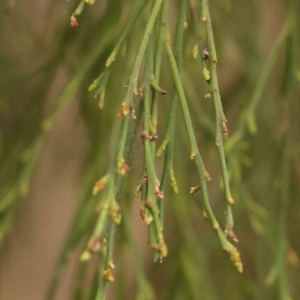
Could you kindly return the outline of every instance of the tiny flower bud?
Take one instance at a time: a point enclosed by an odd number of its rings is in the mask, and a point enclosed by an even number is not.
[[[217,223],[213,224],[213,228],[217,230],[218,228],[219,230],[219,225],[220,224]]]
[[[101,192],[105,189],[107,182],[108,177],[106,176],[104,176],[104,177],[97,181],[94,186],[93,191],[93,195],[95,195],[100,192]]]
[[[91,253],[90,255],[89,251],[85,251],[81,254],[80,259],[83,263],[84,262],[87,261],[91,259]]]
[[[110,269],[115,269],[115,266],[113,262],[111,261],[107,263],[109,264],[108,265]]]
[[[149,139],[149,134],[145,131],[143,131],[141,136],[144,141]]]
[[[234,264],[240,273],[244,272],[243,271],[243,265],[242,263],[240,254],[236,247],[232,246],[231,249],[230,253],[231,255],[230,260],[231,258],[231,260]]]
[[[126,103],[124,102],[123,101],[121,110],[118,115],[120,118],[124,118],[129,112],[129,110]]]
[[[195,44],[195,45],[192,52],[193,53],[193,57],[195,60],[198,56],[199,51],[199,47],[198,44]]]
[[[199,190],[200,192],[200,186],[194,186],[196,187],[191,187],[190,191],[190,195],[195,195]]]
[[[203,75],[206,81],[208,82],[210,79],[210,72],[209,71],[205,66],[203,70]]]
[[[206,23],[207,19],[205,16],[202,16],[201,20],[205,23]]]
[[[114,280],[114,276],[111,270],[107,270],[103,271],[104,278],[108,283],[112,283]]]
[[[70,22],[72,27],[74,27],[74,28],[79,26],[78,21],[77,23],[78,14],[73,14],[71,18],[71,21]]]
[[[206,221],[210,219],[209,218],[208,215],[206,211],[203,211],[203,216]]]
[[[144,206],[142,205],[141,204],[140,211],[140,216],[143,221],[145,221],[146,215],[146,210]]]

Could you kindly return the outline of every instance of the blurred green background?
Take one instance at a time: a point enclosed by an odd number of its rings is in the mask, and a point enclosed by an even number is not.
[[[238,273],[221,248],[211,225],[203,219],[201,208],[194,199],[201,195],[189,196],[190,187],[197,185],[197,173],[192,161],[184,122],[179,108],[176,119],[174,170],[180,192],[176,195],[168,185],[164,200],[166,205],[164,236],[170,252],[162,264],[153,262],[152,250],[147,246],[147,228],[139,216],[139,200],[132,195],[142,170],[143,146],[139,137],[143,131],[140,126],[132,152],[132,165],[122,198],[130,209],[127,218],[144,266],[146,276],[158,299],[228,299],[232,300],[249,299],[299,299],[300,207],[300,109],[299,20],[300,2],[296,0],[251,1],[209,0],[218,56],[218,77],[224,110],[228,120],[229,137],[224,143],[234,202],[233,210],[238,246],[244,266],[243,274]],[[78,3],[72,0],[56,1],[3,0],[0,4],[0,290],[0,298],[4,300],[37,300],[45,298],[57,259],[62,248],[77,208],[88,202],[94,181],[106,173],[111,155],[116,146],[120,121],[117,117],[135,56],[141,40],[151,7],[150,1],[126,43],[126,55],[117,57],[107,89],[104,109],[99,111],[98,100],[87,89],[105,67],[105,62],[130,18],[136,0],[99,0],[86,8],[78,20],[79,26],[73,29],[68,21]],[[215,112],[212,100],[204,97],[208,90],[201,73],[200,61],[196,62],[192,54],[195,41],[189,14],[187,14],[188,26],[184,33],[183,66],[182,76],[199,148],[212,179],[208,184],[211,203],[220,224],[224,225],[224,197],[222,189],[220,164],[214,140]],[[107,299],[136,299],[137,275],[133,265],[134,255],[121,225],[116,229],[114,261],[116,266],[114,283],[108,286]],[[58,288],[55,299],[87,299],[74,293],[74,289],[91,287],[97,264],[80,267],[78,257],[83,249],[86,232],[82,232],[82,238],[74,252],[70,253],[70,265]],[[167,96],[159,96],[158,113],[158,146],[163,140],[173,87],[171,71],[164,53],[160,85],[169,92]],[[170,1],[172,33],[175,29],[179,1]],[[157,172],[161,175],[163,158],[159,157],[156,162]],[[86,214],[94,218],[92,211]]]

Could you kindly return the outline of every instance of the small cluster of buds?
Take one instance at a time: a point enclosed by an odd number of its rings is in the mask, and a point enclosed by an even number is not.
[[[124,158],[119,158],[118,160],[117,171],[120,175],[124,175],[123,176],[127,174],[130,168],[129,167],[125,162]]]
[[[195,159],[196,155],[193,151],[190,156],[190,159],[193,160]]]
[[[90,239],[86,250],[82,253],[81,258],[80,256],[81,261],[87,261],[91,259],[91,255],[100,251],[101,247],[101,244],[100,239],[97,235],[96,237],[91,237],[91,239]]]
[[[196,187],[191,187],[190,191],[190,195],[194,195],[198,192],[200,191],[200,186],[194,186]]]
[[[103,177],[95,183],[93,190],[93,195],[95,195],[101,192],[105,189],[108,179],[108,176],[105,176]]]
[[[72,27],[78,27],[79,25],[77,20],[79,16],[79,15],[78,13],[74,13],[71,17],[71,18],[70,22]]]
[[[119,225],[121,222],[121,216],[119,212],[120,209],[117,203],[114,203],[110,208],[109,212],[108,213],[109,216],[113,221],[114,222]]]
[[[242,273],[243,271],[243,266],[240,253],[239,252],[236,247],[232,246],[231,245],[230,254],[231,254],[230,258],[233,263],[239,272]]]
[[[88,251],[91,253],[95,253],[99,252],[101,248],[101,244],[100,239],[99,237],[95,237],[91,238],[91,239],[88,244]]]
[[[205,24],[207,21],[207,20],[206,16],[202,16],[201,19]]]
[[[206,172],[204,175],[205,180],[207,181],[211,181],[211,179],[210,174]]]
[[[135,120],[136,120],[136,117],[134,108],[131,104],[130,109],[130,114],[132,119]]]
[[[160,254],[160,258],[162,262],[162,258],[167,256],[168,252],[168,249],[166,243],[165,243],[162,235],[160,236],[159,237],[159,242],[158,249],[157,249]]]
[[[143,140],[148,140],[149,138],[149,133],[148,133],[145,131],[143,131],[141,137]]]
[[[234,199],[231,197],[230,196],[227,200],[229,204],[234,204]]]
[[[218,230],[220,227],[219,222],[218,224],[217,222],[213,224],[213,228],[216,230]]]
[[[108,264],[108,269],[103,271],[103,275],[106,282],[110,283],[114,282],[115,278],[114,274],[113,274],[112,270],[116,268],[115,264],[111,261],[109,261]]]
[[[210,220],[209,219],[208,215],[206,211],[203,211],[203,216],[206,221]]]
[[[141,204],[140,209],[140,215],[142,220],[148,225],[150,225],[151,224],[153,220],[153,216],[152,215],[149,211],[149,209],[151,206],[151,201],[147,200],[144,204]]]
[[[143,183],[146,184],[148,183],[148,175],[146,174],[144,174],[143,179]]]
[[[144,141],[147,140],[153,141],[157,139],[158,139],[158,135],[157,134],[151,135],[145,131],[143,131],[141,137]]]
[[[114,282],[114,278],[115,280],[113,272],[109,269],[110,270],[107,270],[103,271],[103,275],[106,282],[110,283]]]
[[[129,112],[129,110],[126,103],[124,102],[123,101],[121,110],[118,114],[118,115],[120,118],[124,118]]]
[[[206,81],[209,82],[210,78],[210,72],[205,66],[203,69],[203,75]]]
[[[91,5],[95,3],[95,0],[85,0],[85,3]]]
[[[161,200],[162,198],[163,200],[164,196],[163,192],[159,190],[159,186],[157,185],[155,185],[155,194],[157,198]]]
[[[228,138],[229,133],[227,127],[226,123],[229,122],[225,119],[223,120],[222,121],[222,125],[223,133],[225,138]]]

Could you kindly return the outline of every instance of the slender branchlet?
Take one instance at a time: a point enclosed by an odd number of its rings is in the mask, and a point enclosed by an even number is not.
[[[202,63],[203,70],[207,70],[207,63],[206,59],[202,56],[202,52],[203,54],[205,49],[201,36],[201,31],[199,23],[199,20],[197,12],[197,8],[194,0],[188,0],[189,6],[190,16],[192,21],[196,43],[193,50],[193,57],[196,59],[199,55],[199,49],[200,51],[200,55]],[[206,77],[207,81],[208,80],[210,79]]]
[[[143,1],[138,1],[137,5],[133,14],[130,18],[124,30],[112,51],[106,61],[105,66],[106,67],[103,72],[99,75],[89,87],[89,91],[92,91],[97,88],[95,95],[95,98],[100,98],[99,103],[99,108],[102,109],[104,105],[106,89],[108,81],[110,77],[113,64],[118,54],[122,49],[122,46],[125,42],[129,35],[132,31],[136,23],[140,17],[142,13],[148,2],[148,0],[141,0]]]
[[[161,190],[164,191],[166,187],[167,178],[169,176],[173,190],[178,194],[178,189],[176,179],[175,179],[173,158],[174,156],[174,144],[175,124],[176,110],[178,99],[176,88],[173,93],[170,114],[168,118],[166,134],[164,141],[168,141],[166,145],[166,150],[165,155],[164,166],[162,175],[161,180]],[[174,52],[176,57],[176,61],[178,66],[180,72],[182,68],[182,53],[183,41],[184,25],[186,13],[186,0],[181,0],[179,8],[178,17],[174,43]],[[161,201],[160,208],[162,227],[163,225],[164,201]],[[166,26],[165,21],[168,20],[163,20],[162,26]]]
[[[124,101],[124,106],[129,107],[132,103],[132,96],[138,94],[137,87],[138,75],[140,67],[146,48],[156,20],[160,10],[162,2],[162,0],[156,0],[153,7],[148,21],[146,27],[141,43],[140,47],[137,54],[133,67]],[[118,148],[118,159],[123,159],[123,153],[128,129],[129,119],[127,112],[122,121],[122,130],[120,134],[120,140]]]
[[[99,285],[96,297],[96,300],[101,300],[105,299],[106,285],[108,283],[113,283],[115,278],[114,277],[113,271],[115,268],[115,266],[113,262],[113,255],[114,233],[114,224],[111,220],[108,223],[105,240],[106,242],[106,248],[104,260],[104,266],[103,270],[101,267],[100,280]]]
[[[90,5],[94,4],[95,0],[81,0],[79,4],[74,12],[71,17],[70,22],[72,27],[79,27],[78,18],[82,13],[84,9],[85,5]]]
[[[138,288],[138,296],[142,299],[148,299],[150,300],[155,299],[154,292],[146,277],[144,268],[143,267],[140,254],[136,245],[134,239],[132,235],[132,231],[130,230],[128,222],[129,216],[129,212],[126,211],[126,209],[123,209],[124,219],[122,223],[123,231],[124,233],[130,248],[133,255],[133,265],[135,269]]]
[[[217,220],[211,208],[208,196],[207,189],[207,185],[206,181],[209,176],[206,170],[204,165],[198,148],[194,131],[191,120],[183,87],[179,71],[176,62],[173,51],[171,47],[171,41],[169,29],[169,22],[170,21],[166,20],[165,35],[164,34],[165,43],[165,49],[169,60],[175,83],[185,123],[187,130],[189,140],[191,149],[191,156],[195,161],[195,162],[200,179],[200,184],[203,201],[205,210],[212,224],[214,229],[216,230],[223,248],[224,250],[229,252],[231,256],[231,259],[239,271],[242,272],[242,265],[239,254],[236,248],[229,242],[221,229]],[[164,13],[168,11],[167,2],[164,5]],[[167,13],[166,16],[167,19]]]
[[[234,222],[233,221],[232,210],[230,206],[234,203],[234,201],[231,195],[230,187],[225,155],[223,137],[228,138],[228,132],[226,124],[227,120],[224,114],[222,105],[218,83],[217,72],[217,56],[214,38],[212,25],[212,21],[210,16],[209,5],[207,0],[202,0],[202,13],[203,15],[201,19],[205,25],[206,30],[206,34],[208,41],[209,51],[206,47],[203,52],[203,59],[208,60],[209,69],[211,73],[211,78],[209,81],[210,92],[208,93],[213,96],[215,109],[216,119],[216,134],[215,134],[221,166],[223,182],[224,184],[225,196],[227,200],[226,209],[226,217],[225,221],[226,225],[225,233],[229,235],[233,240],[237,242],[237,238],[233,231]]]
[[[157,253],[161,261],[167,254],[167,247],[164,241],[160,219],[156,202],[156,198],[160,192],[159,189],[160,184],[157,178],[154,165],[153,156],[151,150],[150,140],[145,138],[144,143],[144,149],[145,165],[147,173],[147,193],[146,195],[147,199],[145,203],[153,221],[148,224],[149,228],[149,235],[150,245],[156,249]],[[151,113],[151,107],[150,103],[151,95],[151,87],[150,78],[153,61],[153,48],[150,43],[147,55],[145,65],[144,82],[143,87],[144,85],[144,131],[149,133],[151,121],[150,111]]]

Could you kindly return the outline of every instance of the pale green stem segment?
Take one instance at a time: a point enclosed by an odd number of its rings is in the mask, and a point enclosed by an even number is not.
[[[90,5],[94,4],[95,0],[81,0],[79,4],[74,12],[71,17],[70,22],[72,27],[78,27],[79,25],[77,20],[79,16],[80,16],[84,9],[85,5]]]
[[[163,50],[163,44],[162,33],[161,22],[157,22],[159,26],[158,26],[156,38],[155,51],[153,70],[153,77],[151,74],[151,86],[160,94],[166,94],[167,92],[161,88],[160,88],[159,84],[160,78],[161,62]],[[153,134],[157,134],[157,118],[158,96],[160,96],[156,93],[155,92],[152,97],[153,99],[152,106],[151,119],[151,123],[153,130]]]
[[[122,222],[123,228],[124,233],[129,247],[131,251],[133,259],[133,264],[135,269],[138,288],[138,299],[153,300],[155,299],[155,295],[151,285],[149,283],[146,277],[145,271],[144,270],[143,265],[139,251],[135,243],[132,233],[131,228],[130,230],[128,221],[129,217],[129,212],[124,212],[122,213],[126,215],[125,216]]]
[[[105,66],[106,66],[105,70],[99,75],[89,87],[89,91],[91,91],[98,87],[95,95],[96,97],[100,96],[99,107],[101,110],[104,105],[105,94],[108,80],[109,80],[113,64],[117,56],[120,51],[122,46],[128,37],[136,23],[142,14],[142,13],[148,2],[148,0],[141,0],[143,1],[138,1],[137,6],[134,13],[128,22],[124,30],[112,51],[108,58],[107,58]]]
[[[194,58],[197,58],[199,55],[199,49],[202,63],[203,70],[207,66],[206,62],[202,55],[204,51],[205,47],[204,48],[203,42],[201,36],[201,30],[199,25],[199,21],[197,11],[196,5],[194,0],[188,0],[190,13],[191,19],[193,24],[194,34],[196,39],[196,43],[194,48],[193,53]]]
[[[81,14],[85,6],[86,5],[85,0],[81,0],[79,4],[74,12],[71,17],[70,22],[72,27],[78,27],[78,25],[79,25],[77,20],[78,18]]]
[[[174,173],[173,161],[174,151],[174,145],[175,123],[176,111],[178,100],[178,96],[175,88],[173,94],[170,112],[168,119],[166,135],[163,141],[167,141],[163,171],[161,181],[160,187],[161,191],[165,191],[166,184],[168,176],[170,177],[171,185],[176,194],[178,191],[177,184]],[[184,24],[186,16],[186,0],[181,0],[180,3],[177,22],[174,44],[174,52],[179,71],[181,72],[182,66],[182,54],[183,40]],[[161,201],[160,206],[160,214],[162,226],[163,226],[164,206],[164,201]]]
[[[140,67],[146,48],[156,20],[162,5],[162,0],[156,0],[153,7],[142,39],[140,47],[135,60],[129,82],[123,105],[126,111],[127,107],[132,104],[132,94],[138,94],[137,87],[138,75]],[[118,149],[118,160],[122,159],[124,150],[125,142],[127,137],[128,125],[129,122],[128,109],[123,119],[122,132],[120,136],[120,141]]]
[[[149,138],[144,138],[145,162],[148,177],[147,188],[147,196],[146,205],[151,213],[153,220],[149,225],[149,239],[153,241],[153,245],[155,249],[159,253],[160,260],[167,255],[167,249],[164,241],[161,224],[158,211],[156,200],[156,192],[159,187],[159,183],[157,179],[156,175],[151,147]],[[144,85],[144,132],[149,133],[150,129],[151,120],[150,111],[151,111],[150,102],[151,93],[150,78],[153,61],[153,48],[149,47],[148,53],[145,66]]]
[[[106,235],[107,247],[105,258],[104,269],[100,275],[100,280],[98,290],[96,297],[96,300],[105,300],[105,298],[106,286],[107,282],[112,283],[114,280],[114,276],[112,272],[112,271],[115,267],[113,263],[113,248],[115,224],[111,219],[108,223]]]
[[[105,295],[106,287],[107,282],[112,283],[114,280],[113,270],[115,267],[113,261],[113,243],[115,227],[117,222],[112,217],[107,223],[106,235],[107,247],[104,269],[100,275],[99,285],[96,299],[100,300],[104,299]],[[137,134],[137,129],[140,122],[143,110],[143,104],[141,101],[137,113],[137,118],[131,130],[131,133],[126,143],[126,148],[125,159],[129,160],[134,140]],[[124,176],[118,175],[115,183],[111,178],[108,194],[107,198],[108,200],[112,197],[114,205],[115,203],[115,199],[120,197],[123,186],[124,180]],[[100,215],[94,231],[94,233],[90,240],[92,241],[100,237],[103,229],[103,223],[100,219],[101,215]],[[113,178],[115,173],[113,169],[111,169],[109,176]],[[115,162],[112,162],[112,168],[113,168]],[[107,218],[107,212],[103,212],[106,213]]]
[[[204,205],[205,210],[213,226],[216,230],[223,248],[223,249],[231,253],[231,259],[239,271],[242,272],[242,265],[239,254],[236,248],[229,242],[221,229],[213,212],[210,205],[207,190],[207,186],[206,181],[209,177],[204,165],[198,148],[194,131],[191,120],[183,87],[180,75],[173,52],[171,46],[171,41],[169,27],[169,21],[167,21],[165,29],[165,49],[169,60],[177,91],[179,97],[179,101],[181,106],[184,119],[186,126],[192,152],[190,157],[195,160],[196,165],[197,169],[200,179],[200,186],[203,199]],[[168,10],[168,4],[166,1],[164,4],[164,12]]]
[[[229,235],[234,241],[238,241],[236,236],[233,231],[234,224],[231,206],[234,202],[234,201],[231,195],[228,172],[227,169],[222,131],[226,139],[228,136],[228,131],[226,125],[227,121],[223,111],[222,103],[218,84],[217,71],[217,56],[213,32],[212,23],[210,15],[208,0],[202,0],[202,13],[203,11],[202,21],[204,22],[206,29],[206,33],[208,41],[209,51],[208,57],[206,58],[209,62],[211,77],[208,81],[210,88],[210,94],[213,96],[215,109],[216,119],[216,143],[218,150],[221,166],[223,182],[224,184],[225,196],[227,200],[226,209],[226,213],[225,226],[226,228],[225,233]]]

